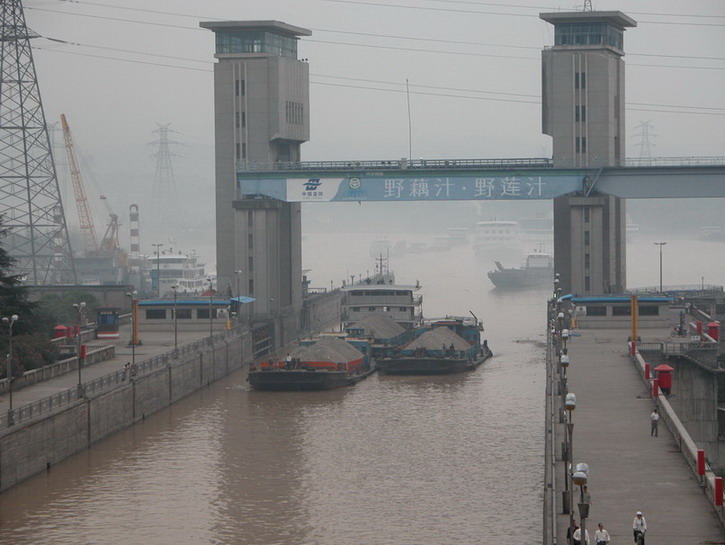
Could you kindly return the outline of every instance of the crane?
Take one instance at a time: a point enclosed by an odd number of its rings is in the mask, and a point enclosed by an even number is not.
[[[81,233],[84,241],[84,246],[88,253],[92,254],[97,252],[99,248],[97,241],[93,219],[86,195],[77,160],[72,137],[69,126],[64,113],[60,116],[69,164],[69,168],[75,197]]]
[[[113,212],[105,195],[101,195],[100,198],[105,204],[109,214],[110,219],[105,233],[100,246],[101,252],[105,255],[111,255],[119,249],[119,226],[118,215]]]

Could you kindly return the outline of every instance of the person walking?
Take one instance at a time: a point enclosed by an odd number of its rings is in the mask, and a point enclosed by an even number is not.
[[[655,407],[650,415],[651,425],[651,436],[658,437],[658,424],[660,417],[657,407],[656,409]]]
[[[610,537],[607,530],[604,527],[603,523],[599,522],[598,524],[598,528],[595,532],[594,536],[596,545],[606,545],[610,542]]]
[[[633,523],[633,529],[634,543],[637,544],[638,536],[640,533],[642,536],[642,545],[645,543],[644,539],[647,528],[647,524],[645,519],[641,511],[637,511],[634,518]]]
[[[581,536],[581,528],[577,528],[574,532],[573,537],[573,543],[577,545],[590,545],[590,541],[588,529],[584,531],[584,541],[582,541]]]

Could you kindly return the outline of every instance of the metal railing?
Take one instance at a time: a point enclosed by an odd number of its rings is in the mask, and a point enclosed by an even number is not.
[[[83,383],[81,387],[76,386],[19,407],[8,414],[7,418],[0,419],[0,434],[15,425],[48,415],[67,405],[81,400],[90,395],[98,394],[126,384],[130,378],[147,375],[161,368],[172,366],[174,362],[183,361],[185,356],[207,351],[203,348],[213,349],[216,344],[241,333],[243,328],[238,328],[218,333],[211,337],[207,337],[182,346],[175,350],[149,358],[126,369],[118,370],[88,382]]]
[[[473,159],[412,159],[403,158],[395,160],[354,160],[332,161],[282,161],[272,162],[250,161],[238,161],[237,172],[268,171],[316,171],[357,170],[361,171],[376,170],[382,171],[410,169],[414,170],[504,168],[551,168],[555,166],[552,158],[495,158]],[[623,160],[621,166],[630,168],[690,166],[725,166],[725,156],[691,157],[670,157],[628,158]],[[605,167],[608,165],[598,165],[597,167]],[[591,164],[589,168],[595,168]]]
[[[294,171],[355,170],[363,171],[376,170],[383,171],[387,170],[424,169],[448,169],[499,168],[549,168],[554,166],[551,158],[494,158],[490,159],[411,159],[389,160],[335,161],[294,161],[264,162],[242,161],[237,164],[238,172],[259,171]]]

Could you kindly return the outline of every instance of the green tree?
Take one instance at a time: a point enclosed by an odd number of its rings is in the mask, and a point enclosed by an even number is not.
[[[20,274],[13,274],[12,270],[16,260],[10,256],[2,243],[4,238],[8,235],[9,229],[2,226],[2,216],[0,216],[0,316],[8,318],[7,322],[0,322],[0,352],[3,356],[0,360],[0,376],[5,377],[7,373],[7,363],[9,355],[9,337],[12,332],[13,351],[12,364],[13,376],[19,376],[25,371],[54,362],[56,350],[50,340],[50,332],[48,326],[48,318],[40,309],[38,304],[29,300],[28,288],[23,285],[24,277]],[[12,315],[17,315],[18,319],[10,326]]]

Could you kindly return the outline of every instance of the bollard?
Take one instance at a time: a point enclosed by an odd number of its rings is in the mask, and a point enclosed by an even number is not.
[[[636,343],[634,340],[630,342],[630,354],[631,356],[635,356],[636,354]]]
[[[697,454],[697,468],[699,476],[704,476],[705,472],[705,453],[703,449],[698,449]]]
[[[649,380],[650,378],[650,364],[645,362],[644,367],[645,380]]]
[[[714,502],[716,506],[723,506],[723,481],[722,477],[715,477],[714,498]]]
[[[659,393],[659,382],[657,378],[656,378],[652,380],[652,396],[656,398],[658,397]]]

